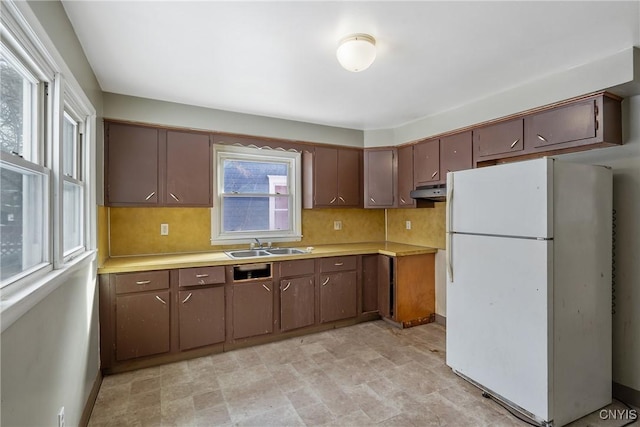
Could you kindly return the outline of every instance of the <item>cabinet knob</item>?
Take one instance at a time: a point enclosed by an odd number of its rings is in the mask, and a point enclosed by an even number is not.
[[[267,285],[263,284],[262,283],[262,287],[266,289],[267,291],[271,292],[271,290]]]
[[[160,297],[156,295],[155,298],[163,304],[166,305],[166,302]]]
[[[180,201],[178,197],[172,193],[169,193],[172,198],[176,201],[178,202]]]
[[[402,197],[400,197],[401,204],[402,202],[403,204],[406,203],[405,199]]]
[[[370,201],[375,204],[376,202],[374,198],[372,197],[370,197]]]
[[[330,202],[330,204],[333,204],[337,199],[335,196]]]
[[[330,279],[328,276],[322,284],[322,286],[326,286],[330,280]]]
[[[291,283],[292,282],[288,282],[284,289],[282,291],[284,292],[290,287]]]
[[[343,197],[339,196],[339,200],[343,203],[345,203],[345,199]]]
[[[537,134],[538,139],[544,142],[548,142],[546,138],[545,138],[539,134]]]
[[[192,296],[192,293],[188,293],[190,294],[182,301],[183,304],[187,302]]]
[[[154,191],[152,192],[147,196],[146,196],[145,200],[148,200],[154,196],[156,192]]]
[[[516,139],[510,146],[510,148],[514,148],[516,144],[520,141],[520,139]]]
[[[438,173],[438,171],[435,171],[431,176],[431,178],[434,178]]]

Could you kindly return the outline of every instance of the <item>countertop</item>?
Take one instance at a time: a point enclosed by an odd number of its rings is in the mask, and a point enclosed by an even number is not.
[[[382,242],[371,242],[314,246],[313,250],[309,253],[302,254],[240,259],[232,259],[223,252],[219,251],[192,253],[112,257],[105,261],[103,265],[98,268],[98,274],[130,272],[208,266],[245,264],[259,262],[269,262],[337,256],[373,254],[380,254],[397,257],[422,254],[435,253],[437,248],[412,245],[384,241]]]

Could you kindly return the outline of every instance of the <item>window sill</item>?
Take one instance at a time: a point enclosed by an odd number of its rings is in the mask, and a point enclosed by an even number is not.
[[[52,271],[31,283],[20,285],[16,285],[16,289],[11,289],[11,284],[0,292],[0,324],[2,332],[55,290],[59,288],[73,273],[96,261],[96,250],[91,250],[79,255],[63,267]],[[96,266],[92,267],[95,271]]]

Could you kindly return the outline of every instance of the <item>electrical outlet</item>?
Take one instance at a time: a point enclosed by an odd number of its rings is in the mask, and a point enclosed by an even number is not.
[[[165,236],[169,234],[169,225],[167,224],[161,224],[160,230],[160,234]]]
[[[58,415],[58,427],[65,427],[65,413],[64,406],[60,408]]]
[[[411,221],[407,220],[405,223],[406,230],[411,230],[411,225],[412,227]]]
[[[334,230],[342,230],[342,221],[334,221]]]

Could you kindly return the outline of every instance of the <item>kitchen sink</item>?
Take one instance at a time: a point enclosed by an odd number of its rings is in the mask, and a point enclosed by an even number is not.
[[[271,254],[274,255],[289,255],[302,254],[307,253],[307,251],[295,248],[275,248],[271,249],[267,249],[266,251]]]
[[[238,250],[236,251],[229,251],[225,253],[232,258],[241,258],[262,257],[272,255],[264,250]]]
[[[235,259],[242,258],[267,257],[272,256],[292,255],[303,254],[308,253],[308,251],[296,248],[265,248],[263,249],[237,250],[233,251],[226,251],[225,253],[230,257]]]

